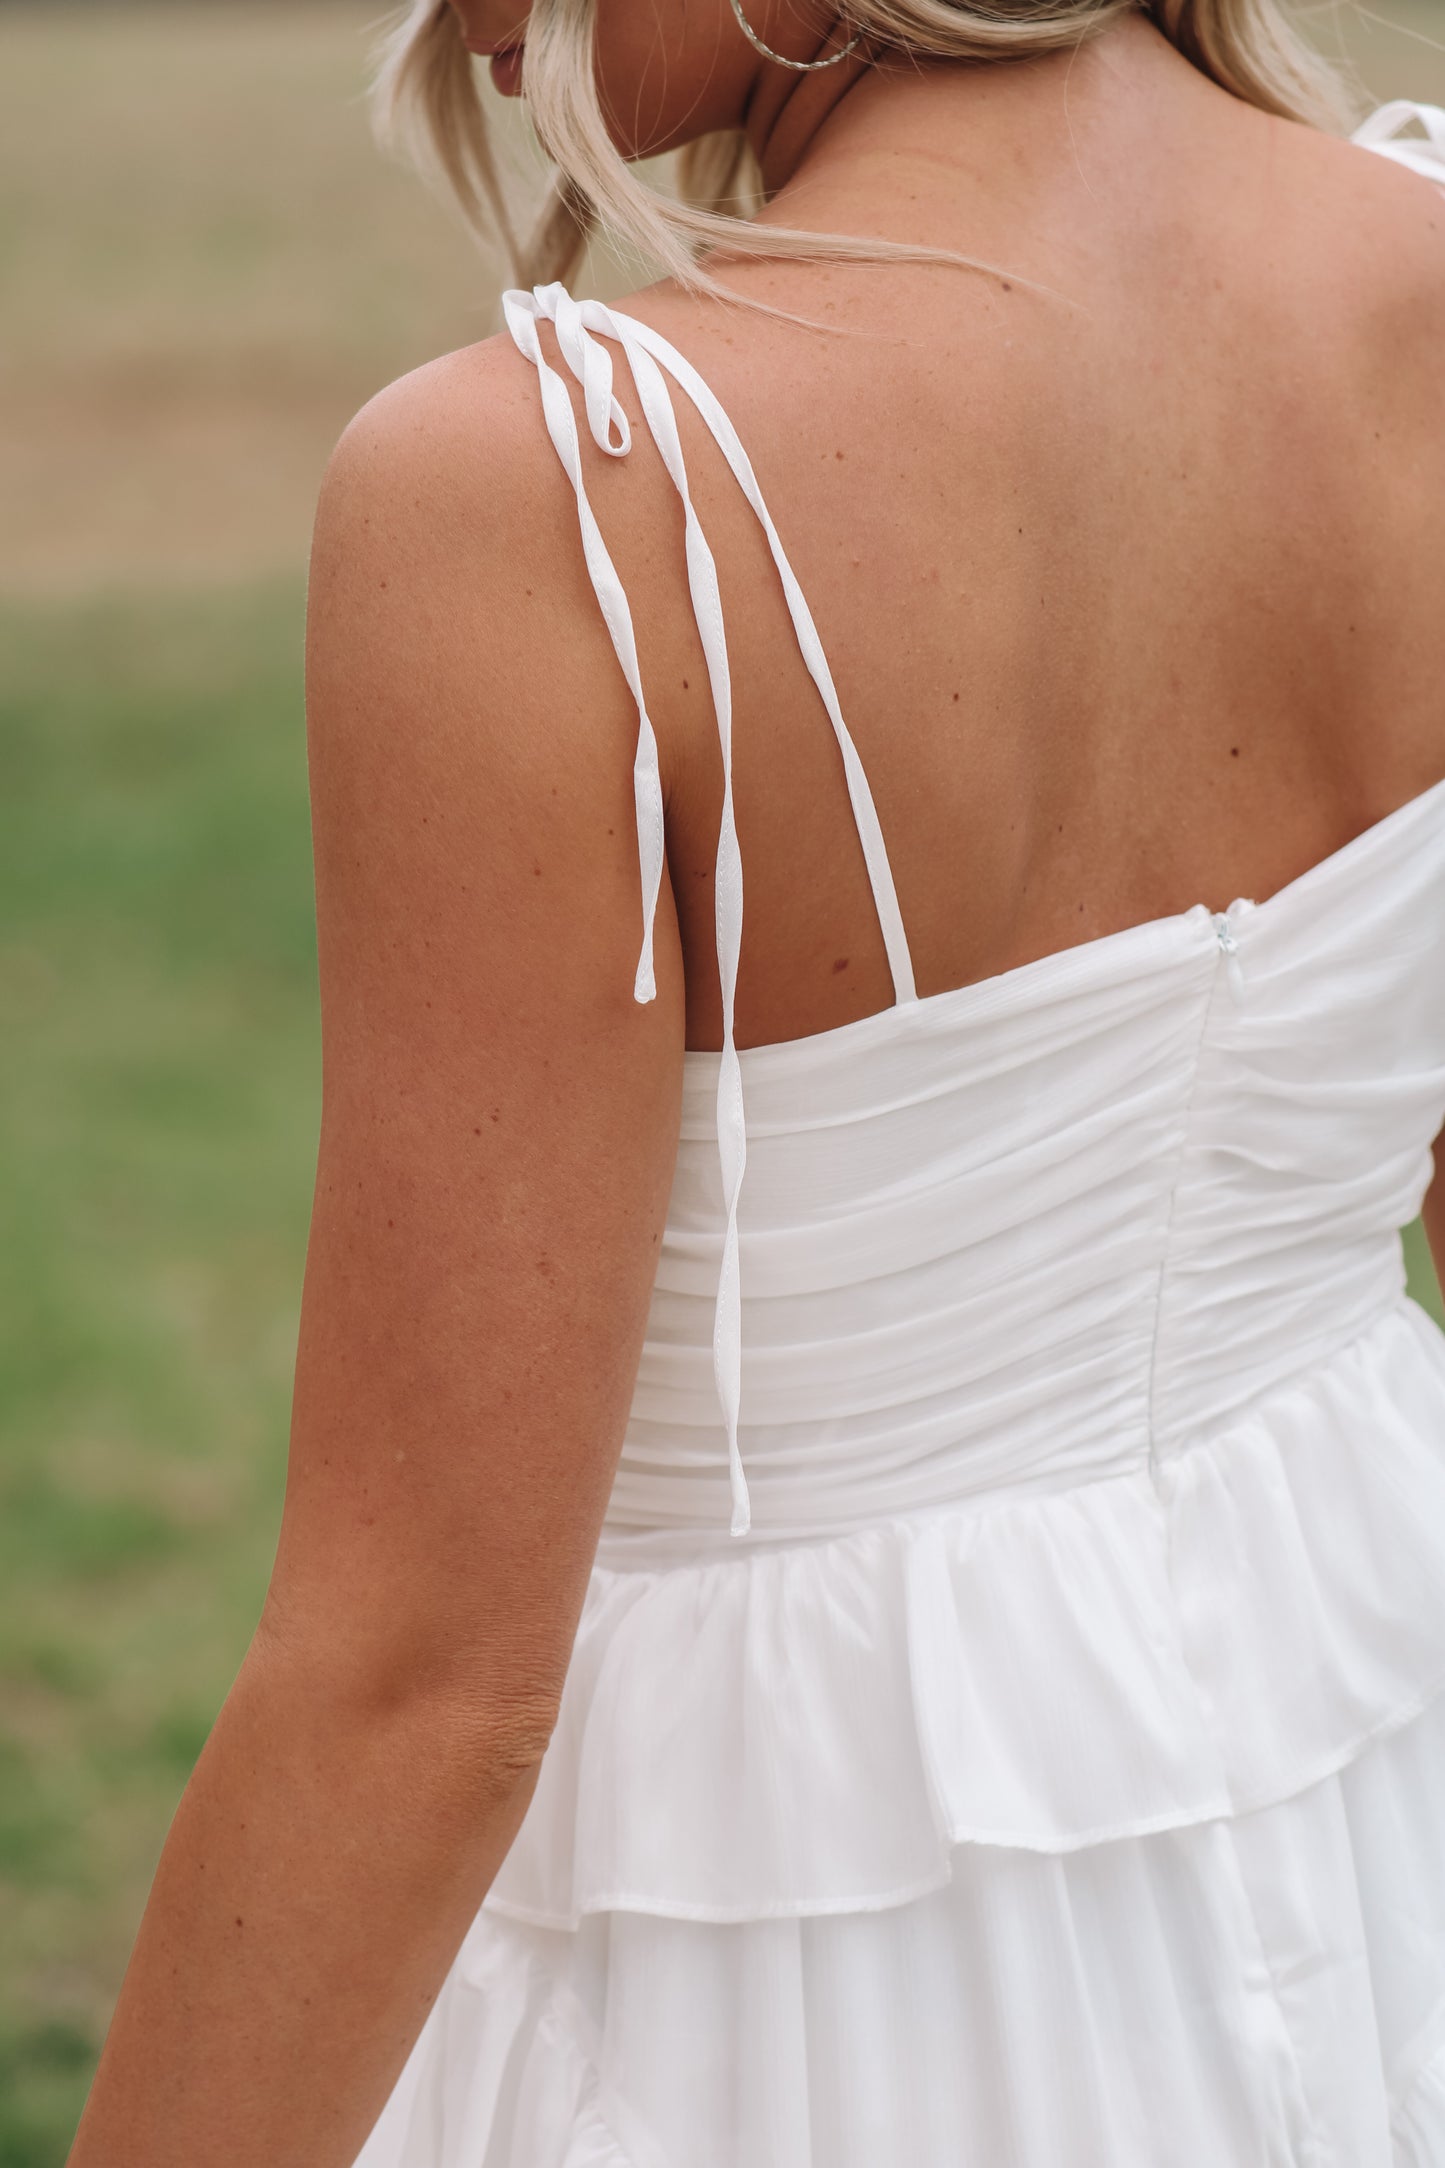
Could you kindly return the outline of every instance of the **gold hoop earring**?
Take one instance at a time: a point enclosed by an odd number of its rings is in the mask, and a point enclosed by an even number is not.
[[[740,0],[731,0],[732,10],[741,29],[751,45],[764,57],[787,68],[800,72],[807,72],[831,66],[846,57],[861,41],[865,33],[861,27],[846,44],[834,53],[814,61],[798,61],[779,54],[763,42],[746,18]]]

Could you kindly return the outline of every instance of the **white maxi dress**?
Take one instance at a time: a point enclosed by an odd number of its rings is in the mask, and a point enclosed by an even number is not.
[[[553,285],[505,296],[507,328],[537,368],[547,428],[576,494],[587,566],[639,713],[636,791],[645,934],[635,993],[647,1000],[663,838],[657,767],[625,598],[589,508],[573,407],[536,334],[546,316],[601,452],[629,449],[611,372],[619,348],[686,509],[688,571],[729,770],[727,654],[710,553],[690,506],[667,379],[695,402],[767,531],[807,664],[837,736],[896,986],[892,1008],[801,1040],[736,1050],[731,1029],[743,893],[728,779],[716,887],[726,1044],[686,1056],[680,1151],[635,1397],[556,1728],[525,1820],[356,2168],[1445,2168],[1445,1337],[1405,1294],[1400,1231],[1418,1212],[1445,1111],[1445,780],[1262,902],[1186,909],[946,993],[918,998],[882,835],[812,625],[731,424],[687,361],[646,325]],[[1355,140],[1445,183],[1445,110],[1392,103]]]

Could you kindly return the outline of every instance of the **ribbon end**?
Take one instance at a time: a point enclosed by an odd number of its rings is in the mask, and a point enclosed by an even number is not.
[[[730,1533],[735,1538],[748,1534],[751,1526],[750,1494],[739,1445],[735,1413],[730,1412],[728,1422],[728,1449],[732,1507]]]
[[[749,1533],[751,1524],[750,1499],[745,1479],[738,1472],[734,1478],[732,1511],[730,1527],[730,1535],[736,1539]]]

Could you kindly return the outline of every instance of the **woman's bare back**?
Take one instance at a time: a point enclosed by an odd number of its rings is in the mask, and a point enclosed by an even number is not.
[[[742,435],[812,610],[879,809],[923,996],[1198,902],[1262,899],[1445,773],[1445,615],[1436,592],[1445,551],[1445,414],[1437,362],[1445,327],[1445,202],[1419,175],[1238,102],[1197,74],[1144,19],[1129,18],[1074,60],[908,77],[837,110],[815,153],[764,216],[956,248],[1004,268],[1003,280],[930,266],[718,265],[739,291],[865,336],[833,338],[658,286],[618,304],[663,331],[712,384]],[[747,891],[736,1032],[742,1046],[812,1034],[889,1004],[893,991],[831,732],[801,661],[759,532],[703,429],[682,414],[695,495],[719,563],[735,688],[734,785]],[[668,863],[687,986],[688,1046],[721,1044],[712,885],[722,787],[715,721],[683,583],[677,503],[642,430],[637,453],[589,481],[635,612],[667,790]]]

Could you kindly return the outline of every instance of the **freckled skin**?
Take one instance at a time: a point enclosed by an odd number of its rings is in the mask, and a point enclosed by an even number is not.
[[[262,1622],[174,1819],[70,2168],[350,2168],[526,1811],[551,1731],[629,1410],[677,1153],[685,1054],[721,1041],[713,893],[722,764],[676,550],[677,499],[645,444],[596,479],[645,645],[667,804],[654,1001],[633,1001],[639,925],[632,769],[637,722],[579,560],[575,501],[549,461],[532,371],[503,336],[416,370],[363,409],[336,449],[319,504],[308,611],[307,693],[322,1002],[323,1111],[281,1535]],[[859,337],[734,312],[661,283],[621,300],[692,358],[738,424],[811,608],[880,813],[923,996],[1189,903],[1267,894],[1445,772],[1444,465],[1438,388],[1445,315],[1439,200],[1417,175],[1249,108],[1188,65],[1140,12],[1076,52],[984,68],[849,59],[802,75],[761,61],[721,0],[608,0],[596,60],[607,113],[637,118],[629,155],[745,124],[774,220],[935,243],[1000,267],[728,265],[729,284]],[[837,755],[747,511],[686,412],[679,417],[727,608],[747,907],[737,1043],[785,1041],[886,1007],[893,992]],[[796,57],[811,57],[837,16],[801,0],[750,0],[753,23]],[[526,0],[457,0],[470,38],[515,36]],[[1445,1181],[1436,1176],[1426,1223],[1445,1262]]]

